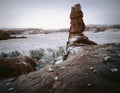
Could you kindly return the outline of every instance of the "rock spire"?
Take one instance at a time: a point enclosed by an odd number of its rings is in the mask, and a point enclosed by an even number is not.
[[[82,12],[80,4],[78,4],[74,5],[71,9],[70,18],[71,21],[70,22],[70,27],[68,40],[66,50],[67,48],[67,52],[69,49],[68,48],[72,46],[72,47],[79,46],[94,45],[96,45],[96,43],[88,39],[88,37],[86,37],[83,33],[83,32],[85,29],[85,25],[83,19],[83,12]]]
[[[85,29],[85,25],[83,21],[83,12],[82,12],[80,4],[77,4],[71,8],[70,19],[71,20],[70,24],[71,24],[69,32],[69,39],[75,36],[79,36],[84,35],[82,33]]]

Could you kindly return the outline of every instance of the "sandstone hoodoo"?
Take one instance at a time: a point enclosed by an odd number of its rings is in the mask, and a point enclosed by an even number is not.
[[[72,46],[85,45],[96,45],[96,43],[88,39],[88,37],[84,36],[83,32],[85,29],[85,25],[83,19],[83,12],[82,12],[80,4],[77,4],[71,8],[70,18],[71,22],[70,21],[70,25],[71,23],[69,33],[69,38],[67,39],[69,39],[67,43],[67,50],[68,48],[68,47]]]
[[[85,25],[83,21],[83,12],[82,12],[80,4],[76,4],[75,6],[71,8],[71,12],[70,15],[71,23],[70,21],[71,24],[69,32],[70,34],[69,33],[69,38],[71,38],[75,36],[79,36],[80,34],[80,36],[84,34],[81,33],[85,30]]]

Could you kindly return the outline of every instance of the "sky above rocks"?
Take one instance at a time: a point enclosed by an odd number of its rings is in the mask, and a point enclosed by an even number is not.
[[[49,29],[54,29],[65,28],[69,28],[70,24],[69,14],[70,14],[71,7],[75,4],[79,3],[81,4],[84,15],[84,20],[85,24],[120,24],[120,4],[120,0],[0,0],[0,28],[27,28],[31,27]]]

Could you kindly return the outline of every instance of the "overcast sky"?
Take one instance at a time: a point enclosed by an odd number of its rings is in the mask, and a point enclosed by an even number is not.
[[[84,15],[84,20],[85,24],[120,24],[120,0],[0,0],[0,28],[10,28],[8,27],[15,28],[23,28],[34,27],[48,29],[65,28],[69,28],[70,24],[69,16],[71,8],[74,4],[80,3],[81,4]]]

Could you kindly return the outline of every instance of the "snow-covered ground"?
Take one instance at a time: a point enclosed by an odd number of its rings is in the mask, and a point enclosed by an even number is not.
[[[59,47],[60,46],[66,46],[66,43],[68,39],[68,33],[66,32],[57,32],[59,33],[43,34],[27,35],[25,35],[29,38],[20,39],[16,39],[2,40],[0,42],[0,53],[3,52],[9,52],[17,50],[25,54],[29,52],[29,50],[32,50],[42,48],[55,48],[55,49]],[[84,32],[86,36],[88,36],[89,39],[94,41],[99,44],[111,43],[115,43],[116,41],[116,43],[120,42],[120,29],[119,31],[117,30],[118,31],[114,30],[109,30],[111,31],[97,32],[99,33],[88,32]]]
[[[51,48],[56,49],[60,46],[65,46],[66,44],[67,39],[68,35],[68,33],[63,32],[61,33],[60,31],[59,33],[43,34],[26,35],[23,35],[27,37],[28,38],[20,39],[14,39],[4,40],[0,40],[0,53],[3,52],[9,52],[17,50],[24,54],[28,53],[30,49],[31,50],[43,48]]]
[[[93,33],[95,32],[84,32],[85,35],[88,36],[89,39],[94,41],[99,44],[112,43],[119,43],[120,41],[120,30],[116,29],[110,29],[112,30],[107,30],[103,32]]]

